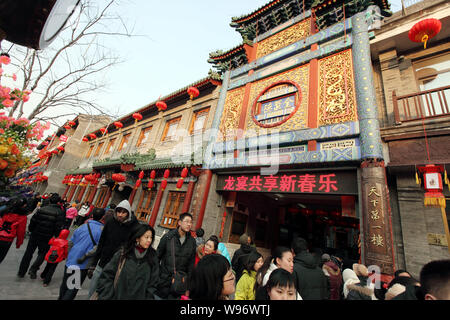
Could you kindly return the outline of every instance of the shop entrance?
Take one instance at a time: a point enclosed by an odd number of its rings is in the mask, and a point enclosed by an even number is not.
[[[332,254],[338,253],[345,258],[358,261],[360,255],[358,250],[359,228],[359,218],[357,200],[357,196],[324,195],[281,193],[265,193],[237,192],[234,206],[232,210],[232,219],[229,236],[229,242],[238,244],[240,235],[245,232],[252,236],[256,246],[271,249],[279,245],[289,247],[293,239],[298,236],[308,240],[311,252],[319,250]]]

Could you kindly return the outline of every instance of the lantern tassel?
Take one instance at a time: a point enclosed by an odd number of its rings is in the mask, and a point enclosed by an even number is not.
[[[445,185],[446,183],[449,189],[450,192],[450,182],[448,178],[448,176],[446,170],[444,170],[444,179]]]
[[[424,49],[426,49],[428,38],[429,40],[429,36],[426,34],[422,37],[422,41],[424,44]]]
[[[416,184],[419,185],[421,184],[421,181],[419,177],[417,172],[415,173],[416,179]]]
[[[426,193],[424,199],[424,205],[427,206],[437,207],[446,208],[446,200],[443,194],[435,194]]]

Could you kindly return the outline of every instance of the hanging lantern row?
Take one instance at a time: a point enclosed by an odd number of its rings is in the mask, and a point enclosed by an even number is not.
[[[148,183],[147,187],[150,191],[153,188],[154,184],[154,180],[156,176],[156,171],[154,170],[152,170],[150,174],[150,179]]]
[[[188,170],[187,168],[183,168],[182,172],[181,173],[181,177],[178,181],[176,186],[176,190],[180,190],[184,182],[184,180],[187,176],[188,174]]]
[[[440,31],[442,27],[440,20],[432,18],[430,19],[425,19],[418,22],[411,28],[408,34],[409,39],[414,42],[420,42],[424,43],[424,49],[426,49],[427,43],[430,39],[436,36]]]
[[[144,177],[144,171],[141,171],[139,174],[139,179],[136,181],[135,188],[136,189],[141,185],[143,177]]]

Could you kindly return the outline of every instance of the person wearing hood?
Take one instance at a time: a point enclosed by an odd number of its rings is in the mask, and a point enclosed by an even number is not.
[[[344,300],[377,300],[375,296],[374,289],[366,286],[362,285],[360,280],[355,272],[351,269],[348,268],[343,271],[343,283],[344,281],[343,290]]]
[[[96,253],[89,266],[88,276],[91,278],[89,293],[89,298],[93,294],[96,288],[98,278],[106,264],[109,262],[120,246],[127,242],[133,229],[137,227],[139,223],[132,211],[131,206],[128,200],[123,200],[116,206],[113,218],[107,221],[103,229],[97,248]]]
[[[67,239],[70,233],[69,229],[63,229],[58,237],[59,238],[51,238],[49,242],[50,248],[45,256],[45,260],[47,263],[43,271],[40,276],[43,281],[43,286],[46,287],[48,286],[57,267],[58,263],[66,259],[68,254],[68,241]]]
[[[325,300],[329,298],[328,280],[322,270],[317,266],[315,257],[308,252],[308,246],[305,239],[298,237],[293,240],[291,247],[295,255],[294,258],[294,273],[297,283],[297,289],[301,296],[305,300]]]
[[[341,300],[342,283],[343,283],[341,271],[338,265],[333,261],[331,259],[330,255],[326,253],[322,255],[323,266],[322,264],[322,269],[326,277],[328,277],[330,286],[330,295],[329,300]]]
[[[19,267],[18,277],[23,278],[28,269],[35,250],[38,249],[38,255],[36,259],[29,269],[29,274],[31,279],[36,279],[37,275],[36,274],[42,263],[44,262],[45,256],[49,249],[49,240],[53,237],[58,237],[65,224],[65,213],[61,208],[60,204],[61,199],[59,195],[55,193],[48,199],[50,204],[40,207],[30,220],[30,223],[28,228],[31,234],[24,254]]]
[[[239,249],[234,252],[231,262],[232,268],[236,275],[236,282],[238,282],[241,276],[244,269],[245,261],[245,257],[249,255],[252,252],[256,252],[256,248],[252,246],[251,245],[251,238],[247,235],[249,234],[243,233],[245,234],[242,234],[239,240],[240,245],[241,245]]]

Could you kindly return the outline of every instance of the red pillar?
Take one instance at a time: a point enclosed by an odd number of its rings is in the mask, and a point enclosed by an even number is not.
[[[65,197],[67,193],[70,188],[70,187],[71,186],[67,185],[65,190],[62,196],[63,199]]]
[[[137,190],[137,188],[133,188],[132,192],[131,193],[128,202],[129,200],[130,206],[132,206]]]
[[[212,178],[212,171],[210,170],[206,170],[207,178],[205,189],[203,193],[204,194],[200,211],[198,216],[196,225],[195,230],[201,228],[203,220],[207,202],[208,197]]]
[[[189,212],[189,210],[193,194],[195,185],[195,183],[194,181],[190,181],[188,185],[188,187],[185,199],[181,213]]]
[[[152,211],[151,218],[149,224],[150,226],[154,227],[158,213],[161,204],[163,193],[164,193],[164,189],[160,188],[158,191],[154,206]]]
[[[76,189],[77,189],[77,186],[75,185],[73,186],[72,186],[70,191],[69,194],[67,201],[70,202],[74,194]]]
[[[95,185],[93,186],[94,188],[91,192],[88,200],[91,205],[93,200],[95,196],[95,195],[97,192],[97,186]]]
[[[110,198],[112,193],[112,189],[110,188],[108,188],[108,192],[101,206],[103,208],[105,208]]]

